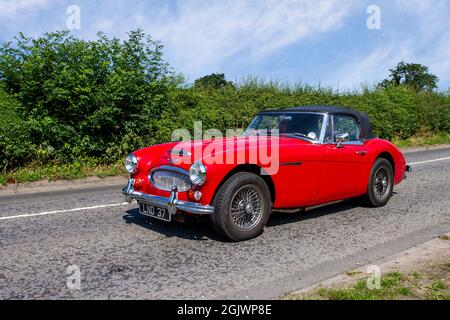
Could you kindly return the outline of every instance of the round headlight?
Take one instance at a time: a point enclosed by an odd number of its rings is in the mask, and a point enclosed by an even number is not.
[[[131,173],[131,174],[136,172],[138,168],[138,161],[136,156],[132,154],[128,155],[125,161],[125,167],[128,172]]]
[[[206,167],[200,162],[195,162],[195,163],[191,165],[189,172],[190,178],[193,184],[198,185],[200,186],[204,184],[206,180]]]

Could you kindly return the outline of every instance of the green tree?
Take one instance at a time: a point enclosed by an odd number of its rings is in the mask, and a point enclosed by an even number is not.
[[[391,69],[389,70],[391,73],[389,77],[381,82],[378,86],[386,88],[391,86],[395,86],[404,85],[413,88],[416,92],[425,91],[431,92],[437,88],[437,84],[439,80],[437,76],[429,72],[429,67],[419,64],[400,62],[395,69]]]
[[[194,86],[195,88],[206,89],[204,88],[213,89],[220,89],[228,87],[234,87],[234,83],[230,81],[226,81],[225,74],[218,74],[212,73],[214,74],[207,75],[196,80],[195,79]]]

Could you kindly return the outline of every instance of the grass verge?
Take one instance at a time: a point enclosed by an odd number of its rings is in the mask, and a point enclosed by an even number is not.
[[[436,145],[450,144],[450,133],[439,133],[437,134],[423,134],[412,137],[408,139],[393,139],[393,143],[400,148],[420,147]]]
[[[450,300],[450,261],[444,263],[434,264],[429,268],[420,272],[414,271],[409,273],[391,272],[382,275],[380,280],[379,287],[375,289],[369,289],[367,277],[357,280],[353,285],[341,287],[320,287],[306,293],[300,294],[291,294],[282,298],[289,300],[308,300],[312,299],[317,300],[408,300],[412,299],[417,300]]]
[[[46,179],[50,181],[61,180],[69,180],[78,179],[95,176],[102,178],[110,176],[115,176],[125,174],[125,171],[123,167],[123,163],[119,163],[111,165],[92,165],[86,164],[75,163],[71,164],[55,164],[39,165],[35,164],[22,168],[17,169],[11,172],[0,174],[0,185],[4,185],[8,183],[17,183],[32,182]]]

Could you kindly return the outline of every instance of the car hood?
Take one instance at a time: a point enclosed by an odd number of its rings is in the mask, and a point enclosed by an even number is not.
[[[295,145],[310,145],[310,142],[300,139],[283,136],[277,137],[266,136],[252,137],[239,136],[232,138],[221,138],[206,140],[197,140],[182,142],[172,142],[153,146],[141,149],[133,153],[138,158],[139,163],[147,167],[153,167],[161,165],[176,165],[185,169],[189,169],[190,165],[195,162],[209,159],[207,158],[225,156],[229,153],[248,152],[255,149],[266,149],[261,151],[271,152],[269,150],[274,150]]]

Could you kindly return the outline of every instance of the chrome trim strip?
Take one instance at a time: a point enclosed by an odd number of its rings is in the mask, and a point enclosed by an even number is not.
[[[283,163],[280,163],[281,166],[299,166],[303,164],[303,162],[287,162]]]
[[[178,210],[194,214],[203,215],[208,215],[214,213],[214,207],[207,205],[202,205],[197,203],[178,200],[178,192],[176,188],[172,188],[171,194],[169,198],[153,195],[147,194],[134,190],[134,179],[130,179],[127,186],[122,191],[125,196],[127,201],[135,200],[145,202],[145,203],[166,208],[167,208],[170,214],[173,216],[176,212]]]
[[[342,145],[351,145],[362,146],[365,144],[361,141],[348,141],[346,142],[342,142]]]
[[[319,144],[323,144],[324,142],[327,127],[329,118],[331,116],[327,113],[322,113],[322,114],[324,117],[323,121],[322,126],[321,134],[319,140]]]
[[[165,170],[172,171],[189,176],[189,171],[183,169],[175,166],[163,165],[161,166],[155,167],[151,170],[151,174],[153,171],[160,170]]]

